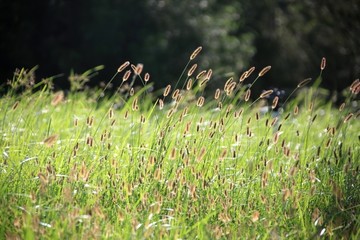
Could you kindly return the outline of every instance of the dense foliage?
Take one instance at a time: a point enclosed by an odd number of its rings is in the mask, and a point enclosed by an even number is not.
[[[299,80],[316,74],[318,60],[323,56],[333,60],[327,73],[327,81],[322,83],[327,88],[340,91],[359,76],[360,57],[360,39],[359,4],[354,0],[341,2],[337,1],[294,1],[286,0],[268,1],[228,0],[224,1],[212,0],[193,1],[189,0],[144,0],[138,1],[122,0],[88,1],[42,0],[35,1],[15,0],[1,2],[0,7],[0,44],[1,60],[0,71],[3,81],[11,77],[15,68],[31,68],[38,64],[38,82],[43,77],[59,74],[57,84],[62,85],[71,68],[80,73],[92,67],[104,64],[106,68],[94,79],[98,82],[108,79],[112,70],[125,60],[143,63],[146,69],[150,69],[156,86],[161,87],[176,81],[189,50],[201,45],[208,50],[198,60],[205,69],[211,66],[217,71],[218,80],[214,79],[209,87],[215,88],[222,85],[221,79],[230,75],[236,76],[253,65],[261,68],[270,63],[273,67],[266,83],[258,83],[260,90],[269,85],[286,88],[290,87]]]

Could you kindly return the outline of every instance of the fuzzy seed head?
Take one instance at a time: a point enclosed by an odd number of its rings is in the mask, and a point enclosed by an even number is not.
[[[258,76],[261,77],[265,75],[271,68],[271,66],[267,66],[265,67],[259,72]]]
[[[191,54],[190,59],[191,60],[195,59],[197,55],[201,52],[202,48],[202,46],[199,46],[199,47],[195,49],[193,53]]]
[[[320,67],[321,71],[325,69],[326,65],[326,59],[324,56],[321,61],[321,63]]]
[[[129,63],[131,62],[127,61],[125,62],[119,67],[117,71],[120,73],[121,72],[127,67],[131,64]]]

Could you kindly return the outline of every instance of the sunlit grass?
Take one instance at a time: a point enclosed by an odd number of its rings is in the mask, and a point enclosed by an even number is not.
[[[182,89],[170,89],[158,98],[150,93],[149,75],[143,81],[140,66],[127,66],[115,73],[114,79],[130,69],[131,76],[122,77],[123,84],[113,95],[103,95],[105,89],[78,92],[72,91],[67,95],[49,90],[49,79],[39,84],[26,89],[20,93],[16,90],[27,75],[21,74],[14,78],[12,88],[0,100],[1,147],[2,157],[0,163],[0,236],[8,238],[84,239],[95,238],[127,239],[131,238],[200,239],[228,238],[233,239],[263,238],[280,239],[288,238],[341,237],[356,239],[360,237],[359,224],[360,193],[359,174],[359,113],[356,108],[359,83],[354,81],[344,105],[339,109],[318,97],[318,89],[313,87],[302,89],[308,80],[298,85],[299,90],[297,96],[283,104],[281,112],[261,111],[259,104],[269,91],[251,101],[246,96],[252,93],[242,85],[244,80],[254,83],[270,69],[263,70],[251,81],[251,72],[240,82],[230,78],[222,89],[217,90],[214,97],[205,94],[204,87],[211,77],[210,71],[196,75],[198,70],[188,73]],[[140,79],[144,88],[133,88],[133,81]],[[192,55],[187,68],[196,56]]]

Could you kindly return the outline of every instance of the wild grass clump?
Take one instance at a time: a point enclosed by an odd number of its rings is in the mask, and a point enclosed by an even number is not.
[[[212,96],[205,91],[212,74],[212,69],[202,70],[195,62],[202,48],[198,48],[191,55],[177,83],[157,94],[151,93],[150,73],[143,73],[143,66],[126,62],[120,66],[111,80],[100,90],[79,91],[93,71],[70,78],[74,90],[67,93],[51,91],[51,78],[36,84],[28,84],[27,74],[16,75],[7,94],[0,99],[1,148],[0,173],[0,237],[11,239],[91,239],[95,238],[126,239],[134,238],[173,239],[221,239],[258,238],[269,239],[349,238],[360,239],[359,128],[359,115],[358,106],[359,80],[355,81],[348,90],[345,102],[338,108],[318,97],[319,88],[310,85],[310,79],[301,80],[291,95],[296,97],[280,101],[278,96],[268,100],[276,91],[268,90],[257,96],[251,96],[251,87],[260,77],[264,78],[271,67],[265,67],[251,81],[251,73],[255,71],[254,67],[244,72],[238,80],[233,77],[224,82],[224,89],[217,88]],[[111,95],[103,95],[110,85],[120,81],[120,87]],[[320,74],[325,68],[325,60],[322,60]],[[18,92],[19,85],[28,90]],[[140,81],[143,87],[138,88],[136,82]],[[177,87],[183,81],[182,89]]]

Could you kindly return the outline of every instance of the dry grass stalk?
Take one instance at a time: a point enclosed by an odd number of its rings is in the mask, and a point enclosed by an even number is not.
[[[297,87],[298,88],[300,88],[308,84],[312,79],[313,78],[308,78],[306,79],[305,79],[298,84]]]
[[[201,52],[202,48],[202,46],[199,46],[199,47],[195,49],[193,53],[191,54],[190,59],[191,60],[195,59],[197,55]]]
[[[268,90],[264,92],[260,95],[260,98],[264,98],[272,94],[273,92],[273,90]]]
[[[192,74],[193,74],[197,67],[197,66],[196,62],[195,64],[193,64],[191,68],[189,70],[187,74],[189,78]]]
[[[261,77],[265,75],[271,68],[271,66],[267,66],[265,67],[259,72],[258,76]]]
[[[117,71],[120,73],[121,72],[127,67],[131,64],[129,63],[131,62],[127,61],[125,62],[119,67]]]
[[[59,135],[56,134],[52,135],[45,139],[43,142],[45,146],[49,147],[53,146],[58,138],[58,136]]]

